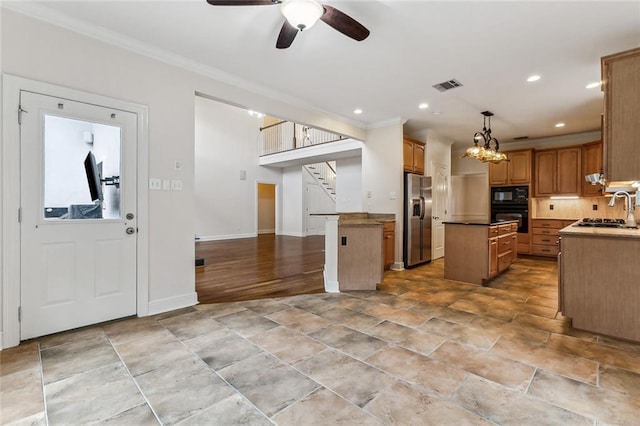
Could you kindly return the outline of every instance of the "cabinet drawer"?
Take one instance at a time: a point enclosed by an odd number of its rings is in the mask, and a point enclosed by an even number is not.
[[[558,253],[558,246],[556,245],[539,245],[533,244],[532,247],[532,254],[536,255],[547,256],[551,256],[556,257]]]
[[[533,228],[532,231],[533,236],[540,235],[553,236],[557,236],[559,233],[559,229],[543,228]]]
[[[517,232],[518,227],[518,223],[512,223],[511,226],[511,232]]]
[[[563,220],[545,219],[533,219],[531,223],[533,228],[546,228],[561,229],[565,227],[564,222]]]
[[[509,234],[511,231],[511,224],[504,224],[502,225],[498,225],[498,235],[502,235]]]
[[[513,244],[514,244],[514,240],[511,235],[506,235],[498,238],[498,253],[499,255],[513,250],[514,249]]]
[[[533,244],[536,245],[557,245],[557,241],[558,237],[553,235],[533,235]]]
[[[488,229],[488,238],[498,237],[498,226],[496,225],[492,226],[489,226]]]
[[[394,232],[395,228],[395,222],[383,222],[383,231],[386,232]]]
[[[512,252],[510,252],[500,255],[499,253],[498,258],[498,272],[501,272],[506,269],[509,268],[512,262]]]

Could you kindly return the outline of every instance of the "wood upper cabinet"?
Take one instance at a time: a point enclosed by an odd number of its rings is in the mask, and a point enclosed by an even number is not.
[[[583,177],[582,184],[582,195],[586,197],[602,195],[600,185],[593,185],[584,180],[584,176],[589,174],[602,172],[603,158],[602,142],[598,141],[593,143],[587,144],[582,146],[582,173]]]
[[[534,195],[542,197],[557,195],[579,195],[581,192],[583,179],[581,166],[582,162],[582,151],[581,147],[566,148],[538,151],[535,154],[535,176]]]
[[[424,169],[425,159],[425,143],[409,137],[404,136],[403,141],[403,155],[404,171],[419,174],[424,174],[425,168]]]
[[[606,160],[604,169],[605,177],[608,181],[624,181],[640,179],[640,107],[640,48],[631,50],[603,57],[601,62],[604,99],[603,143]]]
[[[497,164],[489,163],[489,179],[490,185],[527,184],[531,182],[532,156],[532,150],[525,150],[506,152],[509,161],[503,162]]]

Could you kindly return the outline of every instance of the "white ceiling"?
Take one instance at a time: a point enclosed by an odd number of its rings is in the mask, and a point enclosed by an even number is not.
[[[537,138],[599,130],[603,98],[600,89],[586,89],[585,84],[600,80],[600,57],[640,46],[640,1],[533,1],[523,2],[501,1],[408,1],[394,0],[324,1],[356,19],[372,32],[364,42],[353,41],[321,22],[297,36],[291,48],[277,51],[275,44],[283,19],[277,6],[214,7],[201,0],[165,1],[91,1],[2,2],[8,7],[96,35],[115,34],[145,50],[164,53],[196,68],[214,70],[218,78],[263,93],[275,93],[283,99],[292,99],[367,127],[398,118],[406,119],[405,132],[416,134],[428,128],[457,142],[470,143],[473,134],[482,127],[481,111],[490,110],[495,114],[492,123],[493,134],[504,144],[516,137]],[[432,85],[455,78],[464,86],[440,94]],[[532,73],[543,76],[537,83],[526,83]],[[425,110],[417,109],[422,101],[431,105]],[[566,123],[565,128],[555,128],[554,124],[561,121]],[[355,107],[365,112],[358,116],[353,115]]]

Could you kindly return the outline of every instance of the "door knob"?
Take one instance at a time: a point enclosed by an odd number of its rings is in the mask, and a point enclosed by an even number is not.
[[[135,233],[135,229],[132,227],[128,227],[126,230],[126,234],[130,235]]]

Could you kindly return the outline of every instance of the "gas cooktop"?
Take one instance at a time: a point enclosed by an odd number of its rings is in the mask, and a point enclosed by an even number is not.
[[[583,218],[582,221],[577,224],[577,226],[603,227],[614,228],[623,228],[626,223],[624,219],[595,218]]]

